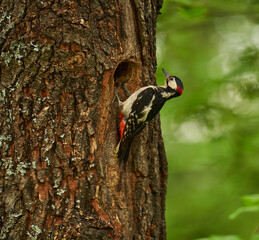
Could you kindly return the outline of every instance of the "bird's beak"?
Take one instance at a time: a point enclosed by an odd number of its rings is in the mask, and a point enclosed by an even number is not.
[[[162,69],[164,74],[166,78],[166,79],[170,76],[168,72],[163,68]]]

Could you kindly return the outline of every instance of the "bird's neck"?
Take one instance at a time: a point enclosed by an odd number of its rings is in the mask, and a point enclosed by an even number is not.
[[[175,90],[174,90],[167,86],[161,86],[160,85],[159,90],[163,98],[165,98],[167,100],[171,99],[175,94]]]

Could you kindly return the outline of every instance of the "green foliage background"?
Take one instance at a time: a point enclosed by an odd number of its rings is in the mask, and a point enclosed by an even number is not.
[[[259,0],[196,0],[165,0],[158,21],[157,46],[158,68],[157,75],[158,83],[163,84],[163,75],[161,68],[163,67],[170,73],[182,79],[185,89],[183,95],[166,103],[161,112],[163,135],[167,152],[169,173],[168,181],[167,208],[166,212],[168,239],[182,240],[201,239],[228,240],[245,239],[258,239],[256,235],[259,231],[259,200],[252,204],[253,209],[248,210],[246,205],[242,205],[241,197],[245,195],[252,198],[258,196],[259,190]]]

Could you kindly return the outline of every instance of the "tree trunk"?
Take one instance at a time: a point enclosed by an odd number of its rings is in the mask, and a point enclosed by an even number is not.
[[[124,101],[126,97],[122,84],[126,85],[131,92],[143,86],[155,83],[156,60],[155,53],[155,32],[157,15],[163,0],[46,0],[42,1],[18,0],[2,0],[0,10],[0,46],[1,50],[0,89],[0,154],[1,159],[0,184],[0,239],[155,239],[165,239],[165,202],[167,171],[167,163],[160,128],[160,121],[158,115],[133,142],[129,159],[125,170],[119,167],[114,151],[119,140],[118,133],[119,106],[114,100],[114,86],[116,85],[120,96]]]

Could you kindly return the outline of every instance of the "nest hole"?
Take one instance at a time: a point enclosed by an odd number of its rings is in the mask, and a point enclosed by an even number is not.
[[[114,80],[117,87],[120,87],[122,83],[123,84],[131,85],[131,82],[135,82],[136,84],[138,69],[138,64],[134,62],[130,61],[122,61],[117,67],[114,74]]]

